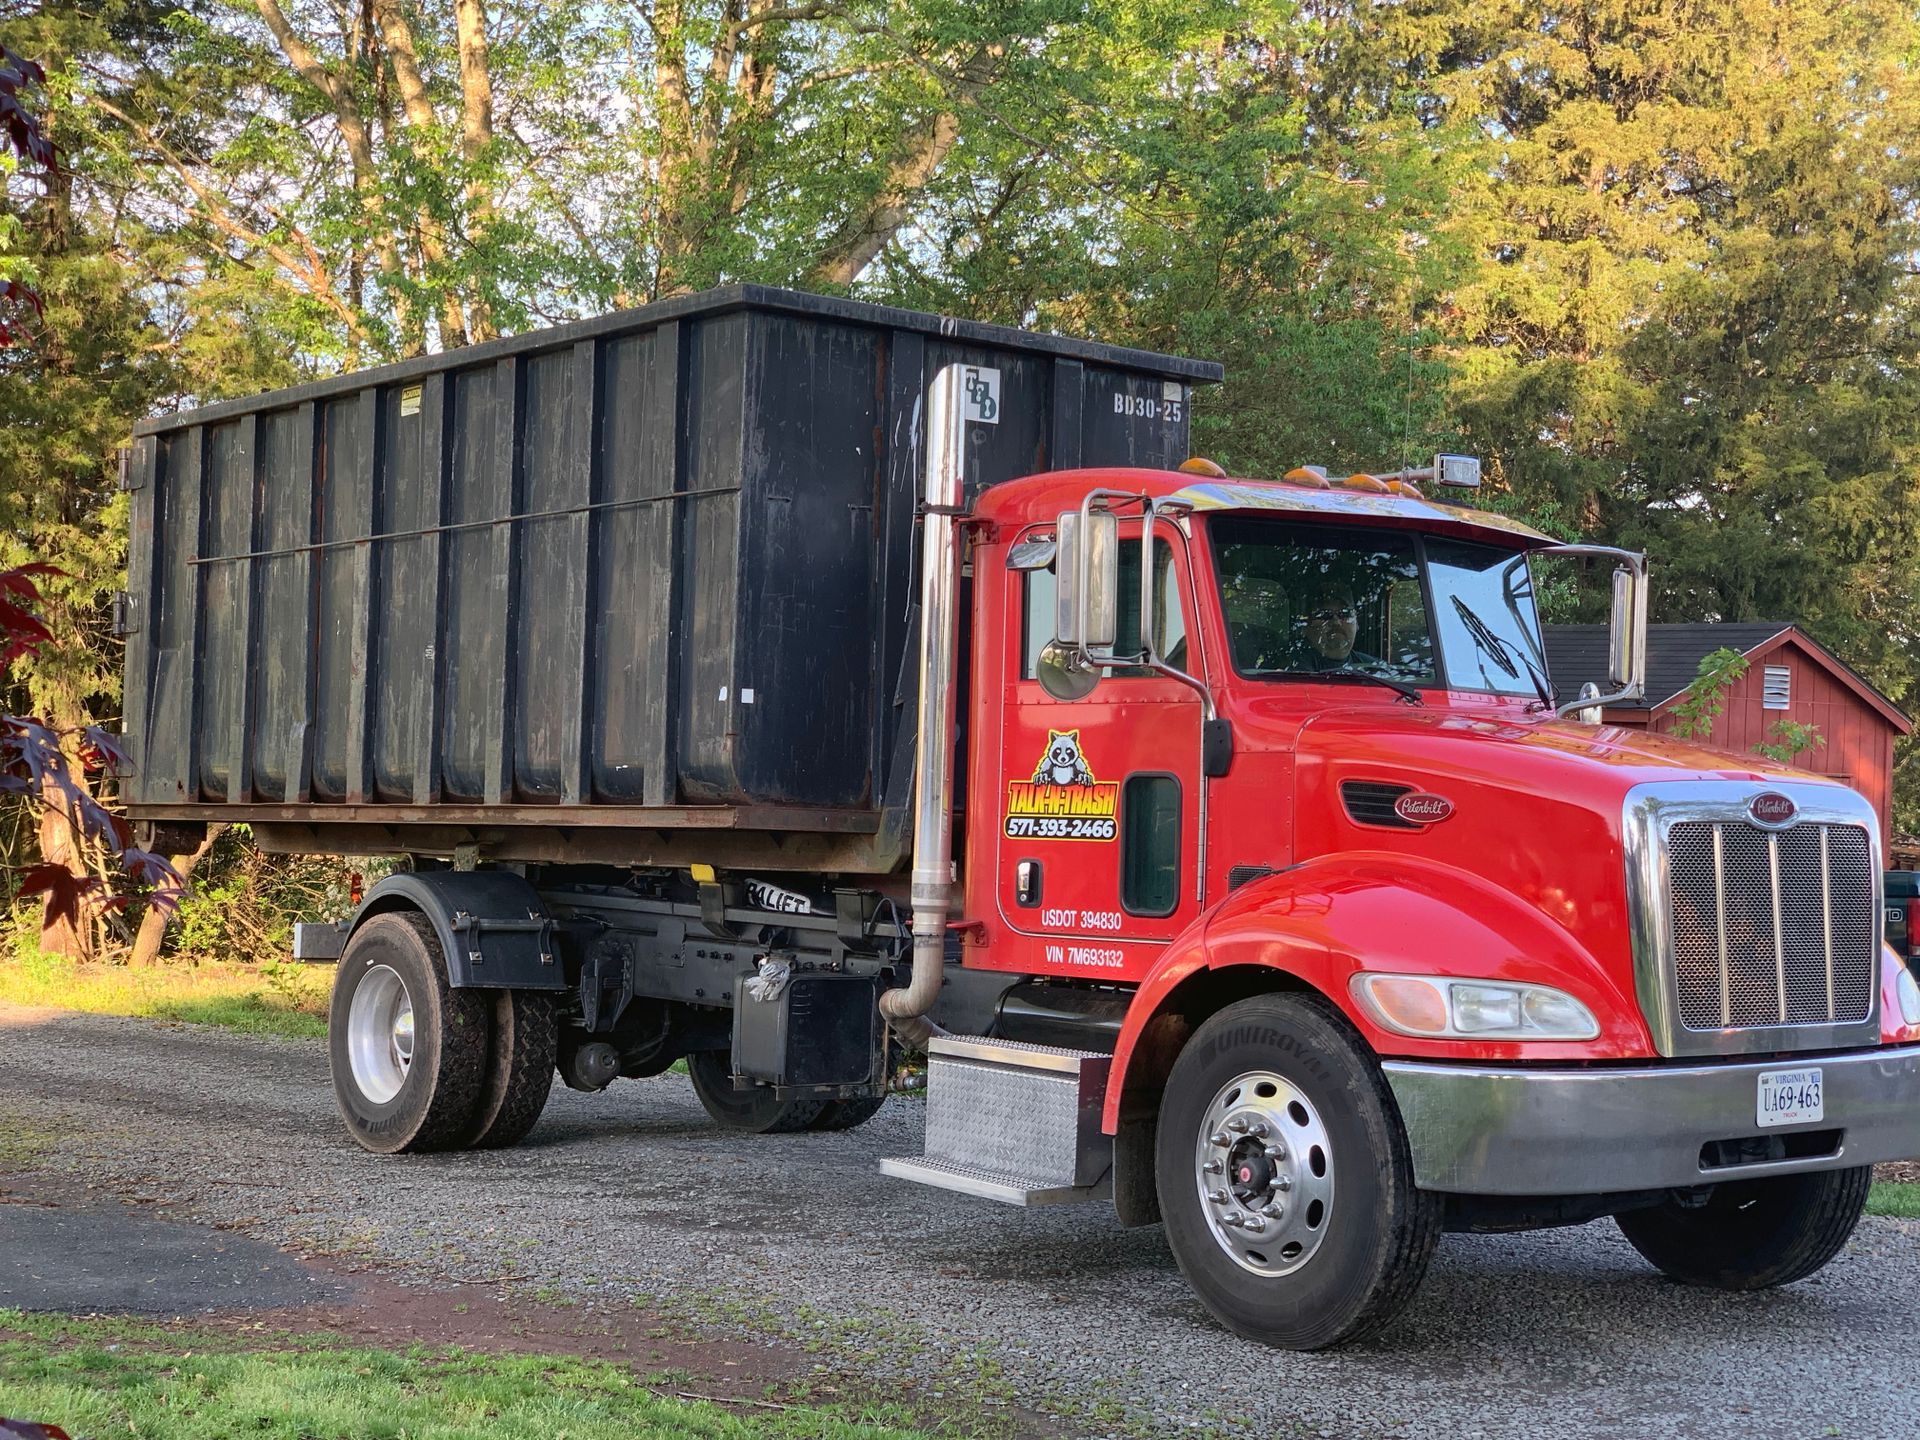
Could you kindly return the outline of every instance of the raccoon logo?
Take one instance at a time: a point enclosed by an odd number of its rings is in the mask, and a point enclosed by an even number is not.
[[[1048,747],[1033,776],[1034,782],[1039,784],[1092,786],[1097,782],[1081,755],[1078,730],[1064,732],[1049,730]]]

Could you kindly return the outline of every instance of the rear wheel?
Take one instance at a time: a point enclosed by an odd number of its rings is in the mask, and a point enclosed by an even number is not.
[[[825,1102],[819,1115],[807,1128],[817,1132],[841,1131],[854,1128],[873,1118],[884,1105],[885,1096],[830,1100]]]
[[[555,1076],[558,1041],[558,1015],[551,996],[525,991],[493,991],[491,1037],[486,1077],[467,1145],[472,1148],[505,1148],[518,1143],[534,1127],[547,1102]]]
[[[489,1002],[470,991],[452,989],[435,933],[424,917],[407,912],[374,916],[356,931],[338,966],[330,1008],[329,1047],[336,1101],[349,1132],[364,1149],[380,1153],[458,1148],[468,1141],[485,1083],[489,1049]]]
[[[1620,1214],[1615,1221],[1635,1250],[1669,1277],[1683,1283],[1736,1291],[1760,1290],[1794,1282],[1817,1272],[1841,1252],[1864,1211],[1872,1178],[1871,1166],[1850,1169],[1722,1183],[1703,1204],[1689,1207],[1672,1200],[1654,1207]]]
[[[724,1128],[753,1133],[786,1133],[813,1128],[830,1102],[814,1096],[795,1096],[780,1101],[769,1087],[735,1091],[732,1084],[730,1052],[723,1050],[694,1051],[686,1057],[689,1074],[699,1100],[710,1116]]]
[[[1169,1241],[1182,1271],[1205,1307],[1227,1327],[1250,1339],[1293,1350],[1320,1349],[1362,1337],[1391,1320],[1410,1299],[1427,1267],[1440,1232],[1440,1198],[1415,1188],[1406,1134],[1378,1067],[1331,1006],[1316,996],[1260,995],[1227,1007],[1202,1024],[1177,1058],[1163,1096],[1156,1141],[1156,1178]]]

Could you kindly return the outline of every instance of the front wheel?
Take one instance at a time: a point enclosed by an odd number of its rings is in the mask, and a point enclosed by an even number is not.
[[[1332,1006],[1315,996],[1278,994],[1253,997],[1227,1007],[1202,1024],[1176,1059],[1164,1095],[1157,1129],[1156,1178],[1169,1241],[1180,1268],[1202,1303],[1223,1325],[1248,1338],[1286,1349],[1316,1350],[1360,1338],[1384,1325],[1404,1307],[1424,1275],[1440,1232],[1439,1197],[1415,1188],[1406,1134],[1380,1071]]]
[[[1734,1291],[1753,1291],[1787,1284],[1810,1276],[1837,1256],[1851,1236],[1865,1208],[1872,1177],[1871,1166],[1723,1183],[1701,1204],[1687,1205],[1670,1199],[1657,1206],[1619,1214],[1615,1221],[1631,1245],[1659,1270],[1678,1282]]]

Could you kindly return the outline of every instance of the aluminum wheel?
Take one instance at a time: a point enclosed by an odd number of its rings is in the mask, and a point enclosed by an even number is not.
[[[1326,1127],[1306,1095],[1284,1077],[1269,1071],[1252,1071],[1223,1086],[1206,1109],[1195,1147],[1196,1180],[1207,1225],[1220,1247],[1241,1267],[1263,1277],[1284,1276],[1307,1264],[1323,1241],[1331,1224],[1334,1195],[1333,1157]]]
[[[348,1055],[355,1083],[368,1101],[383,1105],[398,1095],[407,1078],[414,1051],[414,1008],[405,984],[395,969],[383,964],[369,968],[354,991],[348,1015]]]

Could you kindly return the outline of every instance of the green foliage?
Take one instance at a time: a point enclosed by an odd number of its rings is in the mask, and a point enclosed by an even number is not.
[[[262,967],[263,977],[271,981],[273,965],[290,955],[294,923],[336,920],[351,911],[351,876],[357,872],[368,886],[392,871],[393,861],[375,857],[321,857],[266,854],[254,846],[246,826],[234,826],[219,837],[205,858],[193,869],[187,894],[182,898],[168,939],[171,952],[177,957]]]
[[[1795,620],[1903,705],[1920,698],[1920,274],[1920,14],[1898,0],[1705,0],[1297,5],[1294,0],[646,0],[631,6],[491,0],[482,65],[461,45],[455,0],[56,1],[5,11],[0,42],[46,61],[67,176],[50,186],[8,179],[0,209],[0,271],[35,277],[49,298],[46,325],[0,365],[0,558],[31,551],[71,573],[55,595],[62,641],[25,680],[36,707],[100,718],[116,709],[118,656],[102,620],[124,559],[112,456],[138,414],[738,280],[786,283],[1224,360],[1228,382],[1195,395],[1194,446],[1238,473],[1389,468],[1457,447],[1486,457],[1487,503],[1552,531],[1649,551],[1654,620]],[[1543,574],[1539,598],[1550,619],[1600,619],[1605,575]],[[1920,828],[1920,748],[1903,747],[1896,809]]]
[[[743,1440],[757,1436],[818,1440],[911,1440],[920,1433],[897,1407],[815,1406],[799,1403],[737,1415],[716,1404],[686,1401],[650,1388],[647,1377],[608,1362],[553,1355],[474,1354],[460,1349],[396,1351],[330,1348],[295,1336],[253,1337],[245,1348],[230,1337],[121,1320],[81,1320],[0,1310],[0,1390],[11,1414],[59,1424],[76,1436],[138,1435],[153,1440],[187,1440],[242,1434],[264,1440],[304,1440],[316,1436],[409,1437],[413,1440],[507,1440],[564,1435],[572,1440]]]
[[[1752,748],[1755,752],[1783,764],[1790,764],[1802,753],[1823,743],[1818,726],[1782,719],[1770,727],[1768,740],[1755,744]]]
[[[1674,718],[1671,734],[1683,739],[1708,739],[1724,707],[1726,693],[1747,671],[1750,662],[1739,652],[1722,646],[1702,657],[1697,668],[1696,677],[1671,712]]]
[[[1920,1221],[1920,1182],[1879,1182],[1871,1186],[1867,1203],[1868,1214]]]

